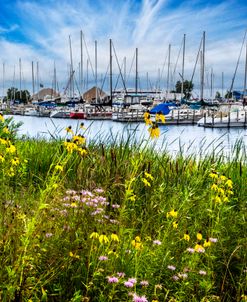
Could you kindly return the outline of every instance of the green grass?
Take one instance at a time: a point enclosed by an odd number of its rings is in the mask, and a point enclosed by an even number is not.
[[[7,153],[5,144],[0,144],[0,153],[6,160],[1,162],[0,245],[0,301],[135,301],[133,295],[145,296],[148,301],[246,301],[247,267],[246,211],[247,179],[246,154],[242,142],[237,143],[231,157],[226,159],[220,152],[213,151],[205,156],[201,154],[185,156],[182,150],[176,157],[169,155],[166,151],[158,153],[144,141],[140,143],[132,140],[133,134],[126,139],[122,136],[114,138],[112,134],[98,142],[92,141],[86,145],[87,155],[81,156],[75,151],[69,154],[63,141],[58,140],[44,141],[28,139],[23,141],[16,139],[14,127],[8,137],[17,150],[15,153]],[[195,248],[196,244],[208,243],[209,238],[217,238],[204,252],[188,252],[188,248]],[[14,166],[13,175],[8,175],[15,157],[19,158],[21,164]],[[232,189],[225,184],[230,178],[233,185],[233,195],[229,195]],[[129,278],[136,278],[136,283],[132,283],[133,287],[127,287]],[[109,283],[108,277],[118,277],[118,283]],[[223,189],[220,194],[212,189],[213,184],[217,184],[217,190]],[[209,177],[212,170],[216,171],[218,178]],[[176,218],[168,214],[173,210],[178,213]],[[189,234],[191,240],[185,241],[184,234]],[[148,281],[148,286],[140,285],[143,280]],[[199,231],[202,235],[202,240],[196,239]],[[7,139],[6,134],[1,132],[1,138]],[[224,196],[230,197],[228,202],[223,201]],[[218,195],[222,203],[215,202]],[[100,260],[102,256],[107,257],[105,261]],[[167,267],[174,266],[176,270],[172,270]],[[119,278],[119,273],[126,275]]]

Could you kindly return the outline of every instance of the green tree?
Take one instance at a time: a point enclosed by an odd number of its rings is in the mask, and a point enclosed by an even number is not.
[[[185,80],[183,83],[183,92],[186,99],[189,99],[191,95],[191,91],[193,90],[194,84],[193,85],[192,81]],[[182,89],[182,83],[181,81],[177,81],[177,82],[175,86],[176,91],[177,93],[181,93]]]
[[[216,99],[220,99],[221,97],[221,95],[219,91],[216,91],[215,97]]]
[[[233,95],[232,92],[227,91],[227,94],[226,92],[225,98],[228,98],[226,99],[231,98],[232,98]]]
[[[13,87],[12,87],[7,90],[7,99],[10,100],[19,100],[20,102],[25,104],[29,102],[30,98],[30,94],[28,90],[23,90],[19,91],[17,88]]]

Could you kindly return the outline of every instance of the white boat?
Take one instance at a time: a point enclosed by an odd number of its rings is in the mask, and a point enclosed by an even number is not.
[[[24,115],[29,116],[40,116],[39,110],[37,108],[31,107],[29,108],[28,106],[26,109],[25,107],[24,114]]]
[[[71,109],[70,111],[70,109],[62,108],[60,109],[56,109],[52,110],[50,114],[50,118],[69,118],[70,116]]]
[[[127,108],[123,109],[123,108],[116,110],[112,114],[112,120],[116,121],[125,122],[137,122],[144,121],[143,114],[147,111],[147,107],[144,106],[140,104],[133,104],[135,105],[131,105]]]
[[[220,128],[241,127],[246,127],[247,125],[247,111],[243,109],[241,110],[235,111],[231,111],[227,113],[221,112],[207,116],[206,115],[197,122],[197,125],[200,126],[208,128]]]

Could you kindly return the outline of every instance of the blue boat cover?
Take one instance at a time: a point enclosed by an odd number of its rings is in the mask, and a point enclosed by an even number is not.
[[[158,105],[151,109],[150,112],[151,114],[155,114],[159,112],[160,112],[164,115],[165,115],[169,114],[170,110],[169,105],[168,103],[162,103]]]

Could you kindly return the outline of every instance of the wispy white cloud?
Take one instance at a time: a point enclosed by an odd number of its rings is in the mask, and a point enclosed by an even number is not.
[[[185,72],[187,79],[191,76],[203,31],[206,30],[206,66],[209,71],[212,67],[216,76],[215,81],[219,83],[222,70],[225,74],[226,82],[231,80],[241,45],[243,33],[247,26],[244,16],[247,12],[247,5],[242,4],[231,1],[224,2],[214,5],[209,3],[201,7],[196,0],[182,3],[174,9],[167,0],[145,0],[137,2],[133,0],[121,1],[107,1],[99,0],[95,2],[88,0],[77,0],[72,2],[68,1],[51,1],[45,2],[23,1],[17,2],[18,20],[8,27],[0,27],[0,35],[1,60],[11,67],[6,69],[6,81],[13,79],[13,66],[18,64],[19,56],[23,61],[23,71],[27,80],[31,81],[31,61],[40,61],[40,74],[47,83],[51,83],[53,62],[56,61],[59,81],[65,82],[67,78],[67,72],[69,61],[69,35],[71,36],[73,52],[74,65],[77,70],[80,59],[80,30],[83,31],[93,66],[94,56],[94,41],[98,40],[98,74],[105,74],[109,61],[109,38],[112,38],[120,61],[127,56],[127,69],[129,71],[135,48],[139,48],[139,75],[144,78],[147,71],[155,83],[157,76],[157,70],[162,68],[168,49],[168,43],[172,44],[171,64],[173,69],[184,33],[186,34],[186,68]],[[17,43],[15,39],[10,39],[6,33],[20,31],[25,40]],[[239,87],[243,76],[244,56],[242,56],[239,71]],[[182,61],[180,56],[178,63],[176,75],[179,80],[178,72]],[[114,73],[118,73],[117,65],[114,61]],[[166,69],[164,72],[163,85],[165,85]],[[86,56],[84,48],[85,61],[84,68],[86,65]]]
[[[9,27],[6,27],[0,26],[0,34],[7,33],[14,31],[20,27],[16,24],[14,24]]]

